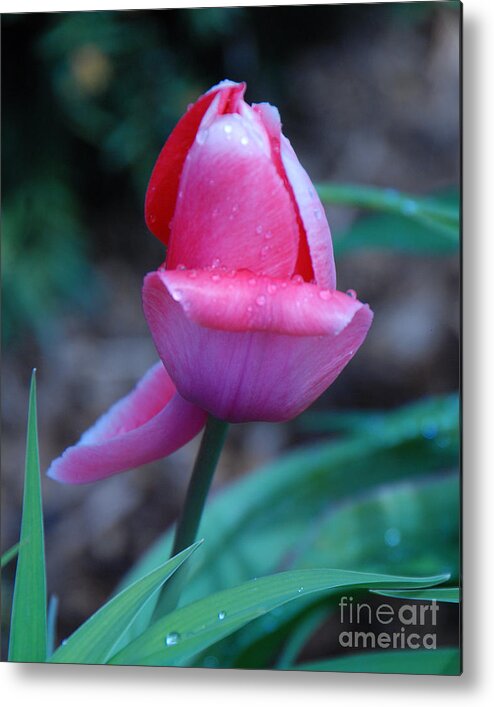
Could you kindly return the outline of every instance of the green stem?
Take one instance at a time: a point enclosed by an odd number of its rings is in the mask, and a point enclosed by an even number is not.
[[[209,415],[192,473],[181,514],[176,529],[171,555],[173,557],[186,548],[193,544],[196,538],[206,500],[227,433],[228,424]],[[175,608],[178,603],[185,578],[186,566],[184,565],[174,574],[166,584],[158,600],[154,614],[154,619],[162,616]]]

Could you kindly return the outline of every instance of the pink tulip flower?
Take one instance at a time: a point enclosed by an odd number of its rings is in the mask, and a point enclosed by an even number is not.
[[[206,422],[205,412],[184,400],[178,393],[161,362],[151,368],[142,379],[133,392],[118,402],[89,429],[84,434],[76,445],[70,447],[52,463],[47,473],[51,478],[64,483],[80,484],[99,480],[120,472],[160,459],[172,453],[198,434]]]
[[[183,116],[168,139],[153,170],[146,197],[146,221],[151,231],[169,247],[164,265],[146,276],[143,291],[144,312],[161,360],[183,398],[220,419],[232,422],[288,420],[302,412],[332,383],[363,343],[372,321],[372,310],[353,295],[337,291],[331,235],[323,207],[311,182],[282,131],[278,110],[268,104],[248,105],[243,99],[245,85],[224,81],[201,97]]]

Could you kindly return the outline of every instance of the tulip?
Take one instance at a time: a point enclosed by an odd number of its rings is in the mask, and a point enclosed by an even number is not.
[[[183,399],[178,392],[161,362],[152,367],[142,379],[133,392],[118,402],[89,429],[83,435],[77,444],[68,448],[61,457],[53,461],[47,473],[51,478],[64,483],[80,484],[99,480],[120,472],[160,459],[172,453],[191,439],[201,430],[206,421],[206,413]]]
[[[278,110],[269,104],[248,105],[243,99],[245,85],[224,81],[201,97],[182,117],[163,148],[152,173],[146,197],[146,221],[150,230],[168,246],[165,264],[145,277],[143,292],[144,312],[161,359],[182,398],[219,419],[231,422],[288,420],[302,412],[329,387],[363,343],[372,321],[371,308],[357,300],[355,294],[337,291],[331,236],[324,210],[309,178],[281,130]]]

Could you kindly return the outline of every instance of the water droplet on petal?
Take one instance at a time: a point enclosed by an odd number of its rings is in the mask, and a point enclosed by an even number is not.
[[[221,266],[221,262],[219,258],[215,258],[212,262],[212,267],[214,268],[218,268]]]
[[[267,291],[269,294],[273,294],[277,291],[277,287],[275,284],[271,283],[267,285]]]
[[[226,123],[224,126],[224,132],[227,133],[231,133],[233,129],[231,125],[232,124]]]
[[[319,220],[323,217],[322,216],[321,211],[319,209],[315,209],[317,210],[314,210],[314,215],[318,221]]]
[[[248,280],[248,284],[252,286],[255,286],[257,283],[257,279],[255,278],[251,278]]]
[[[64,639],[61,641],[61,645],[63,646],[67,645],[68,641],[68,639]]]
[[[353,299],[355,299],[357,298],[357,294],[355,290],[351,289],[350,289],[346,291],[346,294]]]
[[[213,274],[211,277],[212,281],[216,282],[220,281],[221,278],[219,274]]]
[[[261,306],[265,305],[266,301],[266,297],[263,295],[259,295],[256,299],[256,304],[260,306]]]
[[[182,271],[187,269],[186,265],[182,264],[178,264],[176,267],[176,270],[180,270]]]
[[[258,225],[255,230],[257,234],[261,234],[263,230],[263,229],[262,225]]]
[[[331,298],[331,294],[330,290],[324,289],[323,289],[319,291],[319,297],[322,299],[327,301],[328,300]]]
[[[150,222],[154,224],[155,223],[156,223],[157,218],[155,214],[151,214],[150,217]]]
[[[271,239],[273,235],[271,231],[268,231],[266,232],[264,237],[267,239]]]
[[[193,279],[197,277],[197,271],[194,269],[193,269],[188,272],[188,277]]]
[[[291,279],[295,283],[301,285],[304,281],[303,277],[299,274],[294,274]]]
[[[196,139],[197,143],[201,145],[205,143],[208,137],[208,129],[203,128],[198,131],[196,135]]]
[[[269,252],[270,248],[270,246],[268,245],[266,245],[261,248],[261,255],[262,257],[266,257]]]
[[[172,295],[173,299],[177,302],[179,302],[182,300],[183,294],[182,290],[178,289],[175,289],[172,293]]]
[[[180,635],[179,633],[174,631],[175,632],[171,632],[166,636],[165,641],[166,646],[170,646],[177,645],[180,640]]]
[[[240,138],[240,143],[245,146],[247,146],[249,144],[249,140],[248,137],[244,136],[242,136],[241,140]]]
[[[226,612],[222,610],[218,614],[218,618],[220,621],[224,620],[226,616]]]

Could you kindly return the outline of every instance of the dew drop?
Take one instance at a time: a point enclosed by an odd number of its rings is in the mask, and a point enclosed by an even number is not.
[[[324,289],[323,289],[319,291],[319,297],[324,300],[326,301],[330,299],[331,295],[331,294],[330,290]]]
[[[425,423],[422,427],[421,431],[424,438],[430,440],[434,439],[438,433],[438,426],[434,423]]]
[[[201,129],[197,132],[196,139],[197,143],[201,145],[202,145],[206,142],[208,135],[208,130],[206,129]]]
[[[61,645],[63,646],[67,645],[68,641],[68,639],[64,639],[61,641]]]
[[[403,205],[403,212],[408,215],[410,215],[416,213],[418,208],[416,203],[412,200],[406,200]]]
[[[299,274],[294,274],[291,279],[295,283],[301,285],[304,281],[303,277]]]
[[[232,124],[226,123],[224,126],[224,132],[228,134],[229,133],[231,133],[233,129],[231,125]]]
[[[178,289],[177,289],[172,292],[172,296],[173,298],[176,302],[180,302],[182,300],[183,294],[182,290]]]
[[[277,290],[277,286],[274,284],[270,283],[267,287],[267,292],[270,294],[274,294]]]
[[[240,138],[240,143],[245,146],[247,146],[249,144],[249,140],[248,137],[244,136],[242,136],[241,140]]]
[[[265,234],[265,239],[271,239],[273,235],[271,231],[267,231]]]
[[[302,593],[304,591],[304,587],[302,586],[303,587],[299,587],[298,592],[298,593]]]
[[[350,297],[355,300],[357,298],[357,294],[355,290],[351,289],[350,289],[346,291],[346,294]]]
[[[154,224],[155,223],[156,223],[157,218],[155,214],[151,214],[150,217],[150,222]]]
[[[215,258],[212,262],[212,267],[214,268],[218,268],[221,266],[221,262],[219,258]]]
[[[390,547],[395,547],[399,545],[401,541],[401,533],[399,529],[394,527],[390,527],[385,531],[384,536],[384,540],[386,545]]]
[[[248,280],[248,284],[252,286],[255,286],[257,283],[257,279],[255,278],[251,278]]]
[[[261,255],[262,257],[266,257],[269,252],[270,248],[270,246],[268,245],[266,245],[261,248]]]
[[[174,631],[175,632],[171,632],[166,636],[165,641],[166,646],[172,646],[177,645],[180,640],[180,635],[179,633]]]
[[[220,621],[224,620],[226,616],[226,612],[222,610],[218,614],[218,618]]]
[[[321,211],[319,209],[315,209],[317,210],[314,210],[314,215],[317,220],[320,220],[322,217]]]
[[[261,306],[265,305],[266,301],[266,297],[263,295],[259,295],[256,299],[256,304],[260,306]]]
[[[221,278],[219,274],[213,274],[211,277],[212,281],[216,282],[220,281]]]
[[[197,276],[197,271],[194,269],[193,269],[188,272],[188,277],[192,279],[196,278]]]
[[[261,234],[263,230],[263,229],[262,225],[258,225],[255,230],[257,234]]]
[[[187,267],[183,264],[179,264],[176,266],[176,270],[180,270],[182,271],[187,269]]]

